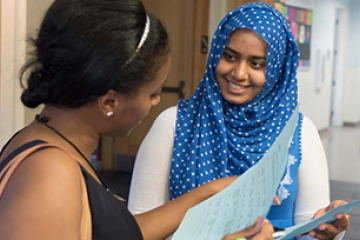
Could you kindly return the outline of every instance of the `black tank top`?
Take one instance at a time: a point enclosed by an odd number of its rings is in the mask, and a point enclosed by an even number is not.
[[[89,201],[92,217],[92,230],[93,240],[142,240],[142,237],[140,229],[132,214],[127,209],[126,202],[118,200],[113,194],[112,191],[107,191],[106,188],[101,185],[79,164],[86,183]],[[39,140],[34,140],[23,145],[8,155],[0,164],[0,171],[4,168],[7,163],[16,156],[27,149],[40,144],[46,143],[45,141]],[[0,152],[0,156],[10,141],[10,140]],[[43,150],[41,148],[37,151]]]

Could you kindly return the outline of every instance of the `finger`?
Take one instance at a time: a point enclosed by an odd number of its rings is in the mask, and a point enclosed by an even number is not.
[[[316,239],[323,240],[328,239],[332,239],[326,231],[320,231],[317,229],[318,230],[314,230],[310,232],[309,233],[310,236]]]
[[[337,207],[338,207],[338,203],[334,201],[335,202],[333,202],[326,207],[326,212],[327,212]]]
[[[335,208],[339,206],[347,204],[349,202],[347,202],[343,200],[336,200],[332,202],[331,203],[331,204],[326,207],[326,211],[330,211],[330,210]]]
[[[320,224],[319,228],[318,229],[319,232],[324,232],[328,235],[330,235],[334,236],[341,232],[342,230],[337,227],[336,225],[330,224]]]
[[[281,203],[277,195],[275,195],[273,199],[274,204],[276,205],[280,205]]]
[[[262,230],[261,230],[260,234],[255,235],[252,239],[253,240],[271,240],[273,239],[273,235],[274,231],[273,227],[270,223],[269,221],[265,220],[263,226]]]
[[[326,213],[326,208],[322,208],[320,209],[314,214],[313,219],[315,219]]]
[[[344,216],[349,222],[350,217],[350,213],[347,213],[345,216],[343,213],[339,213],[337,214],[336,215],[336,219],[340,219]]]
[[[253,225],[241,231],[236,233],[230,234],[225,235],[222,240],[229,240],[238,238],[251,236],[256,234],[260,232],[263,222],[264,221],[263,218],[259,217],[258,218]]]
[[[336,221],[332,222],[334,223],[332,224],[338,228],[340,232],[348,229],[349,225],[349,218],[346,216],[342,214],[337,214],[336,217]]]
[[[318,228],[310,232],[309,235],[313,237],[314,238],[322,240],[323,239],[325,240],[332,239],[338,234],[341,232],[338,228],[331,224],[327,224],[323,223],[324,224],[320,224]]]

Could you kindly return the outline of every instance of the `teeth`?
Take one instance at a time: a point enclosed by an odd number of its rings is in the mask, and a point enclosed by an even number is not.
[[[236,89],[243,89],[246,87],[238,86],[229,81],[228,82],[230,87]]]

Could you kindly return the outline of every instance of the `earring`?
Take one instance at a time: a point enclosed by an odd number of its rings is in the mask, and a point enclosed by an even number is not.
[[[107,112],[107,117],[111,117],[114,113],[112,111],[108,111],[110,112]]]

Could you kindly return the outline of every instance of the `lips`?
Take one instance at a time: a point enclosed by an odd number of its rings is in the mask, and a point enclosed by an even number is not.
[[[248,88],[248,86],[240,86],[233,83],[227,80],[226,79],[227,83],[227,86],[229,91],[234,94],[240,94],[245,92]]]

